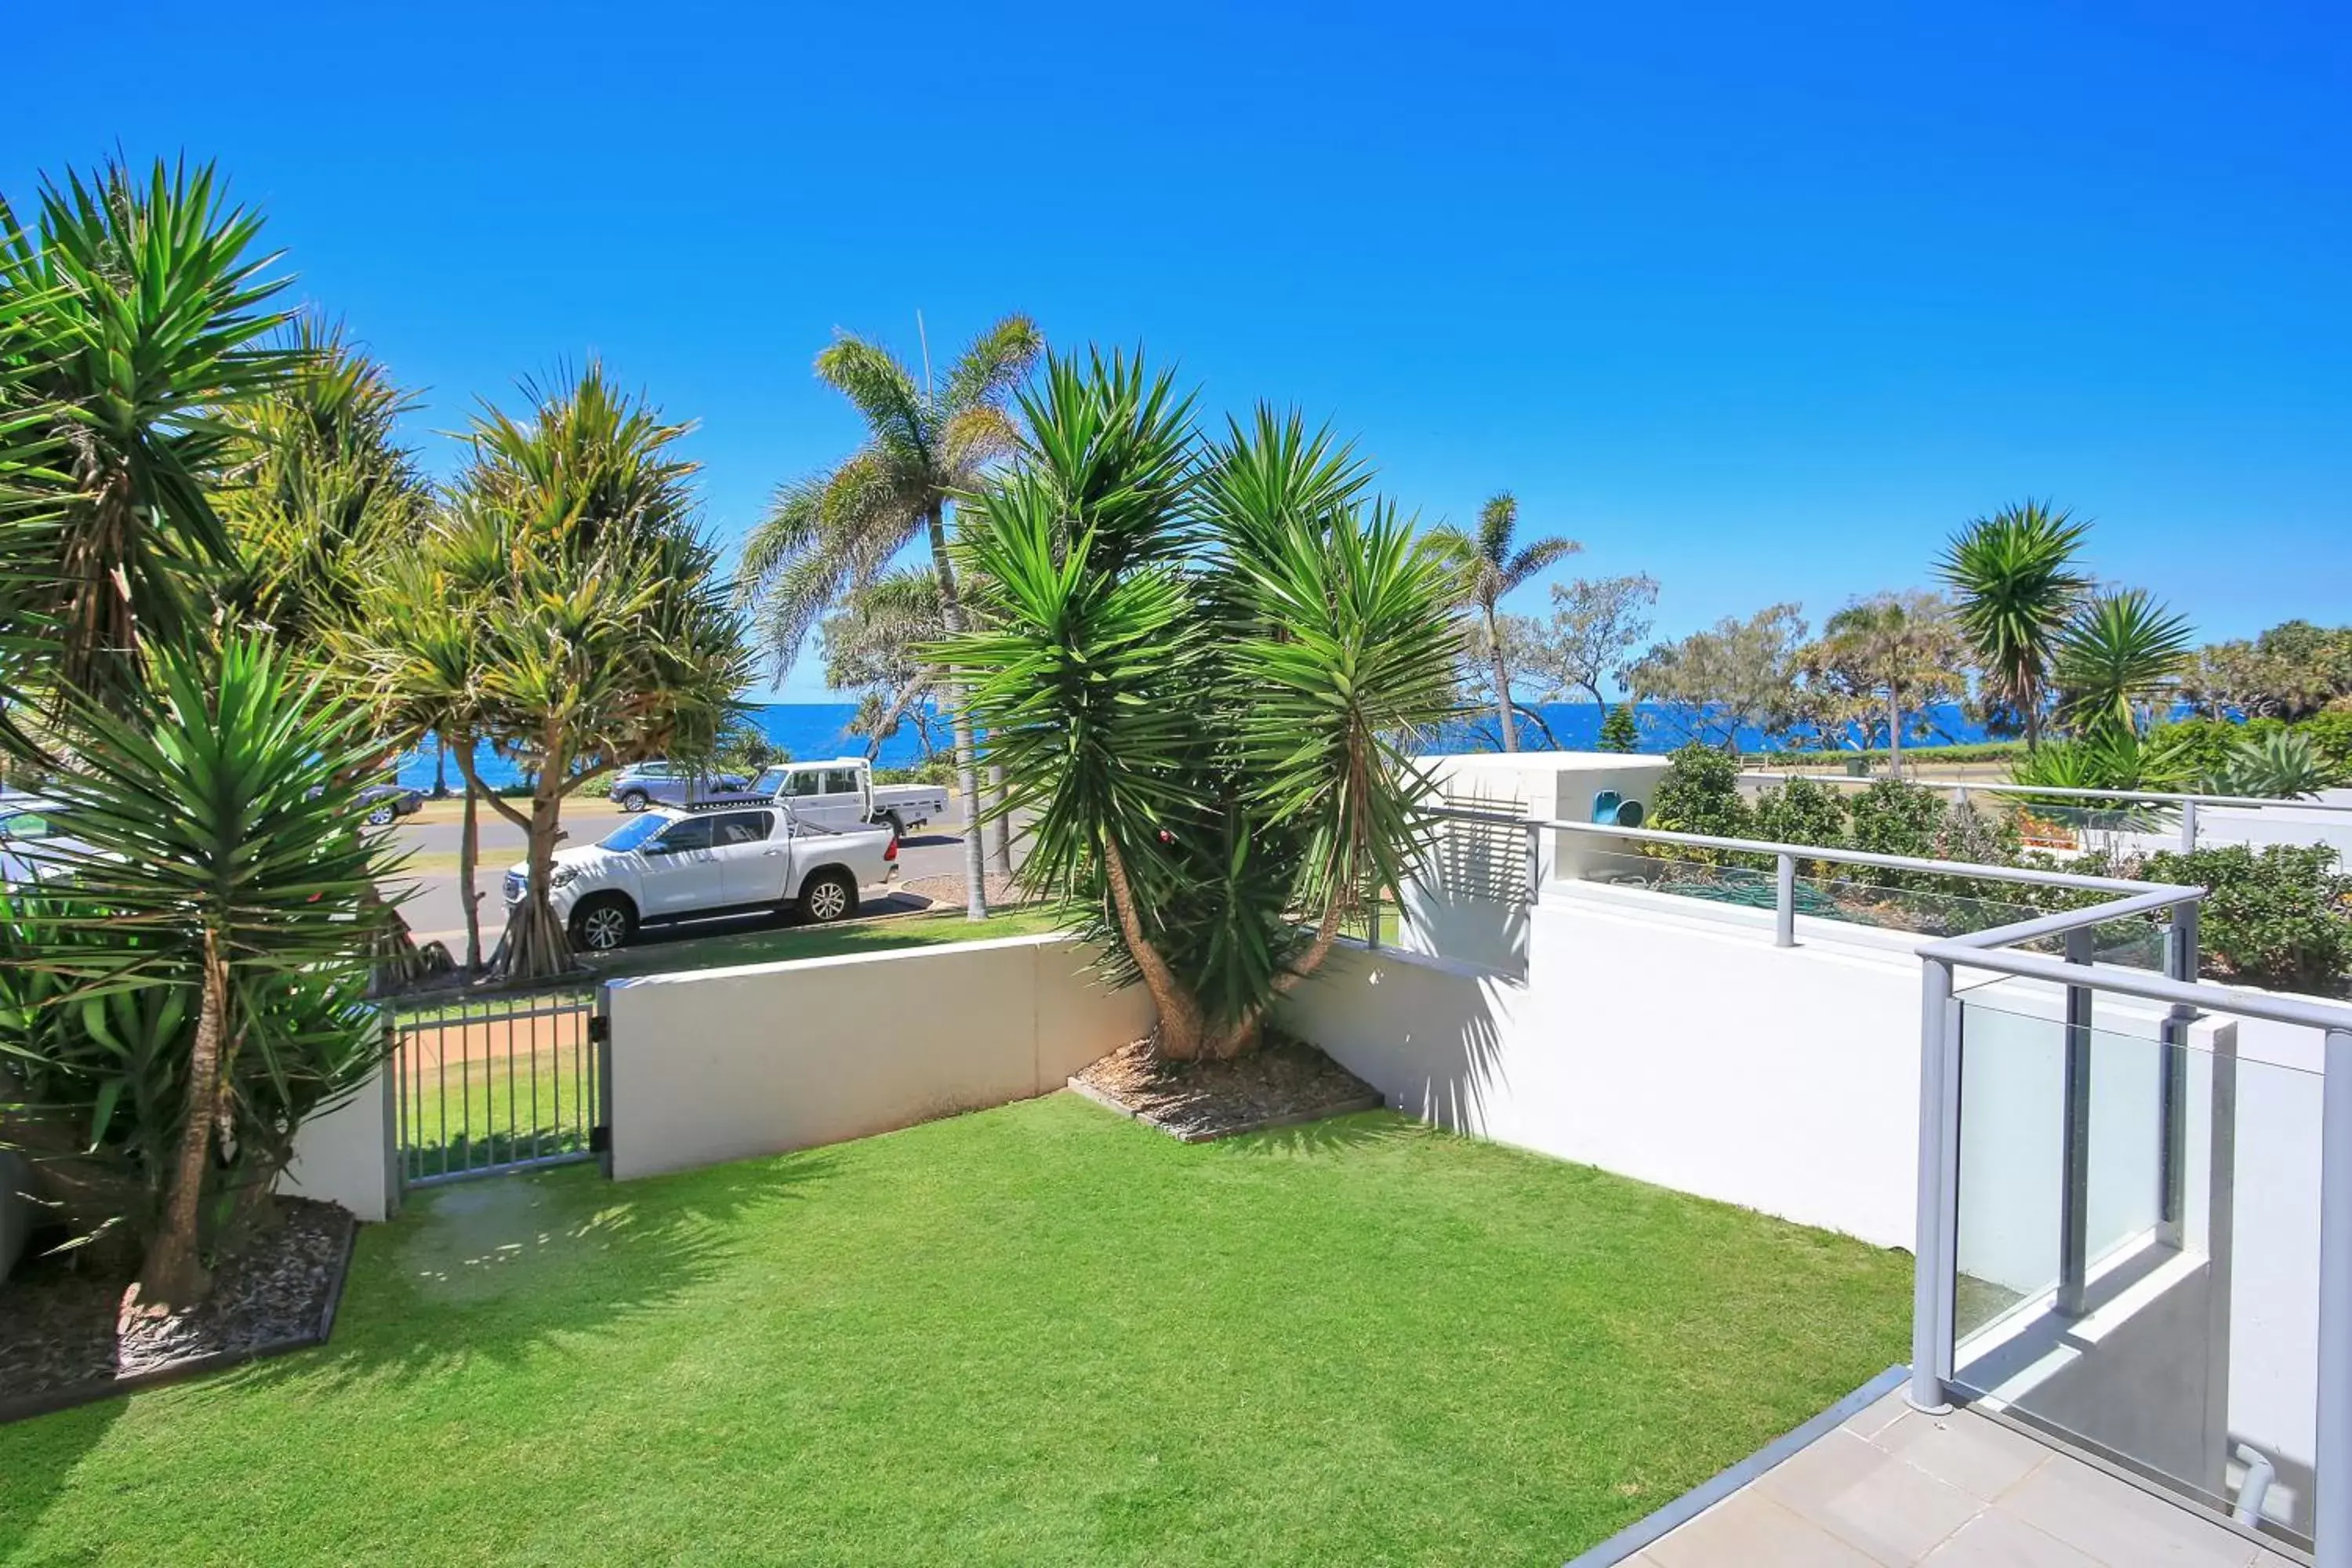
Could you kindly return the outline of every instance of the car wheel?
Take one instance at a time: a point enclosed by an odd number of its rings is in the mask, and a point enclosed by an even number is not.
[[[622,811],[629,813],[642,812],[651,804],[648,796],[644,791],[631,790],[618,796],[617,804]]]
[[[800,902],[801,914],[810,923],[830,923],[838,921],[856,910],[858,903],[857,889],[852,878],[845,871],[835,869],[819,873],[804,886]]]
[[[393,823],[398,815],[394,806],[389,802],[373,806],[365,814],[364,820],[368,825],[380,826]]]
[[[604,894],[585,900],[574,911],[571,922],[571,933],[576,948],[592,952],[610,952],[625,945],[635,936],[636,922],[634,911],[624,899]]]

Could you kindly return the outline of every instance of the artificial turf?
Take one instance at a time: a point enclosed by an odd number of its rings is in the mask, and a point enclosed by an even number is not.
[[[1836,1399],[1902,1354],[1911,1273],[1906,1258],[1846,1239],[1375,1113],[1212,1145],[1185,1146],[1066,1094],[823,1150],[618,1185],[579,1167],[415,1194],[399,1220],[366,1231],[331,1345],[205,1381],[0,1428],[0,1560],[11,1563],[1559,1563]]]

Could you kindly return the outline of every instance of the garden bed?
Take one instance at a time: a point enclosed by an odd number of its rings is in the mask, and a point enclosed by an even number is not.
[[[1270,1033],[1261,1048],[1230,1059],[1189,1062],[1166,1060],[1153,1053],[1148,1041],[1137,1041],[1096,1061],[1068,1080],[1072,1090],[1187,1142],[1198,1142],[1381,1107],[1381,1094],[1312,1046]]]
[[[329,1335],[351,1258],[357,1222],[340,1206],[301,1199],[278,1199],[277,1224],[215,1270],[214,1291],[205,1302],[181,1314],[118,1326],[118,1310],[131,1279],[121,1275],[74,1268],[68,1258],[27,1259],[0,1289],[0,1423],[110,1397],[139,1388],[324,1342]]]

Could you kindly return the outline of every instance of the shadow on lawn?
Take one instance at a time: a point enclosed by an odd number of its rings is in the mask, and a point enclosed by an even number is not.
[[[1220,1153],[1237,1158],[1321,1158],[1439,1136],[1433,1128],[1383,1110],[1352,1112],[1221,1140],[1209,1145]]]
[[[320,1352],[251,1365],[218,1382],[225,1393],[294,1380],[330,1394],[341,1383],[425,1377],[461,1362],[503,1363],[554,1352],[593,1372],[598,1332],[664,1306],[714,1279],[737,1257],[761,1214],[798,1201],[836,1167],[828,1151],[807,1151],[673,1177],[615,1184],[586,1167],[487,1178],[414,1195],[399,1220],[364,1232],[333,1338]]]
[[[14,1562],[29,1531],[44,1518],[85,1456],[97,1447],[126,1405],[119,1397],[0,1427],[0,1561]]]

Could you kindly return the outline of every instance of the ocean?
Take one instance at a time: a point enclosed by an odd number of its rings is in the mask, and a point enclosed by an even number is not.
[[[754,706],[750,715],[770,739],[799,761],[866,754],[866,740],[850,731],[856,707],[850,703],[777,703]],[[1518,723],[1521,746],[1527,749],[1590,750],[1596,746],[1601,712],[1591,703],[1552,703],[1538,708],[1551,731],[1550,740],[1522,716]],[[1685,738],[1672,708],[1643,703],[1635,709],[1644,752],[1669,752]],[[1498,750],[1492,714],[1448,727],[1431,749],[1445,754]],[[1985,731],[1954,704],[1928,710],[1934,737],[1916,745],[1970,743],[1986,739]],[[430,791],[436,783],[436,748],[429,744],[401,760],[396,773],[402,784]],[[882,744],[875,762],[884,767],[910,765],[921,758],[920,742],[912,724],[902,724],[898,733]],[[485,745],[478,751],[478,767],[486,784],[500,787],[523,782],[522,770]],[[1742,750],[1766,749],[1766,736],[1747,729],[1738,737]],[[460,773],[453,762],[446,766],[446,777],[451,788],[462,788]],[[948,744],[944,726],[934,724],[940,746]]]

